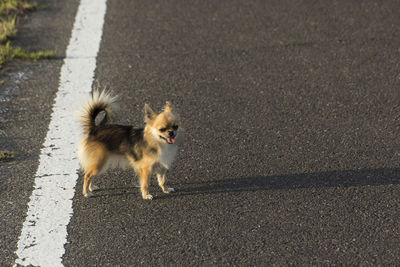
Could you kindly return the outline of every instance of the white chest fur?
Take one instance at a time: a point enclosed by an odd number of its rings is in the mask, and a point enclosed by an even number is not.
[[[160,163],[161,165],[167,169],[169,169],[171,166],[174,160],[178,150],[178,145],[176,144],[163,144],[161,148],[159,157]]]

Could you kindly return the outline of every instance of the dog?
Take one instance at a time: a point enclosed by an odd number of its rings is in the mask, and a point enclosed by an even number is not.
[[[83,131],[83,136],[78,149],[78,155],[81,168],[84,172],[83,196],[88,197],[92,196],[97,187],[93,185],[93,177],[105,172],[108,168],[131,166],[139,177],[142,198],[151,200],[153,198],[148,189],[150,176],[155,173],[157,177],[159,185],[164,193],[169,193],[175,190],[166,186],[166,172],[171,166],[178,151],[180,118],[174,111],[171,104],[167,101],[161,113],[157,113],[147,104],[144,105],[144,116],[145,128],[136,128],[129,126],[108,123],[113,116],[116,106],[117,97],[112,96],[109,92],[95,90],[87,102],[79,113],[79,119],[80,125]]]

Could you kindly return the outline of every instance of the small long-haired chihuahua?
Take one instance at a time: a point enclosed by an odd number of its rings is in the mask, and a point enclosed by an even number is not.
[[[149,105],[145,104],[144,109],[144,115],[145,127],[141,128],[107,123],[112,116],[115,109],[116,98],[106,91],[100,92],[96,90],[84,106],[80,112],[80,122],[84,135],[79,145],[78,154],[81,167],[84,172],[83,196],[88,197],[93,196],[92,192],[97,189],[92,183],[94,176],[102,173],[111,167],[120,167],[131,166],[139,176],[141,192],[143,199],[152,199],[152,195],[150,195],[148,190],[149,184],[149,179],[152,173],[156,173],[159,185],[164,193],[170,193],[175,189],[166,187],[166,172],[170,167],[177,153],[178,149],[179,138],[178,129],[180,122],[178,115],[174,113],[171,104],[167,101],[164,107],[163,112],[157,113],[152,110]]]

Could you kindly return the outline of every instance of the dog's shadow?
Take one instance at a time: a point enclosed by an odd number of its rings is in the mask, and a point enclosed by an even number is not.
[[[303,174],[295,174],[271,176],[259,176],[236,178],[218,179],[210,181],[206,181],[170,184],[175,188],[176,192],[169,194],[155,194],[155,199],[161,199],[189,195],[193,195],[204,194],[202,195],[236,192],[244,192],[286,189],[309,188],[334,187],[367,186],[373,186],[389,184],[400,184],[400,169],[394,168],[383,168],[381,169],[351,170],[326,172]],[[130,187],[109,188],[98,190],[100,194],[95,197],[107,196],[116,196],[130,194],[138,194],[139,190],[138,186],[132,186]],[[154,184],[150,190],[154,192],[159,189]]]
[[[112,187],[102,188],[104,187],[99,188],[94,191],[94,195],[89,198],[96,198],[111,197],[115,197],[127,195],[138,194],[140,193],[140,186],[136,185],[132,185],[134,186],[116,187]]]

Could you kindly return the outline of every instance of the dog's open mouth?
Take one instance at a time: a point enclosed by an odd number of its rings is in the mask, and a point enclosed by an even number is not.
[[[164,139],[167,143],[172,144],[176,143],[174,142],[176,141],[174,137],[170,137],[166,138],[160,135],[160,138]]]

